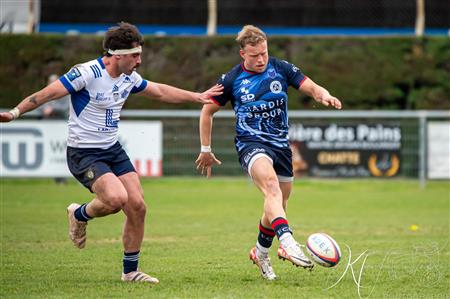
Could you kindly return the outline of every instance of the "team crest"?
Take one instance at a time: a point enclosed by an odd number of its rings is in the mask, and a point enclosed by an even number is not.
[[[275,69],[272,68],[268,70],[268,76],[273,79],[274,78],[275,78],[277,73],[276,73]]]
[[[94,179],[95,175],[94,170],[92,169],[88,169],[90,170],[86,171],[85,175],[87,179],[91,180]]]
[[[277,94],[282,92],[282,86],[280,82],[275,80],[270,83],[270,89],[272,93]]]

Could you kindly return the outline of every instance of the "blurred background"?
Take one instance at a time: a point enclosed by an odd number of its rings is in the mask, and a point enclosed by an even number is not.
[[[429,179],[450,179],[450,1],[426,0],[357,1],[341,0],[305,1],[283,0],[275,1],[247,0],[125,1],[0,0],[0,109],[9,110],[26,96],[43,87],[52,75],[62,75],[74,65],[102,56],[102,34],[111,26],[120,21],[135,23],[145,36],[143,59],[139,72],[145,78],[191,90],[203,90],[214,84],[220,76],[241,61],[233,38],[244,24],[258,25],[269,35],[269,54],[294,63],[308,76],[325,87],[344,103],[344,111],[334,111],[318,106],[309,98],[292,89],[289,93],[290,133],[294,155],[294,167],[297,176],[324,177],[419,178],[422,186]],[[199,107],[195,105],[165,105],[136,96],[131,96],[122,113],[121,137],[142,176],[181,175],[196,175],[194,163],[199,151],[198,126]],[[34,111],[12,125],[2,126],[2,154],[1,177],[70,176],[65,165],[65,147],[66,121],[57,118],[62,114]],[[213,146],[215,153],[225,163],[214,171],[216,175],[244,175],[238,164],[233,143],[234,133],[234,116],[228,105],[215,119]]]

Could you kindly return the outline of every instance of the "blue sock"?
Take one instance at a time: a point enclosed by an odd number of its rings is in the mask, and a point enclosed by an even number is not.
[[[137,271],[138,267],[139,253],[141,252],[139,251],[135,252],[128,253],[124,252],[123,263],[123,273],[126,274],[135,271]]]
[[[87,221],[92,219],[92,217],[91,217],[87,214],[86,209],[87,204],[83,204],[77,209],[75,211],[74,215],[75,217],[78,221],[87,222]]]
[[[262,246],[266,248],[270,248],[272,244],[274,236],[276,235],[274,231],[270,228],[267,228],[262,225],[260,221],[259,227],[258,242],[261,246]]]
[[[288,233],[292,234],[292,232],[289,227],[288,222],[285,218],[281,217],[278,217],[272,221],[272,227],[276,234],[279,240],[284,233]]]

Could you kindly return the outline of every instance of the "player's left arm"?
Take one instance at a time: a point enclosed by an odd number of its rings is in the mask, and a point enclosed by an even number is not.
[[[140,93],[150,98],[169,103],[194,102],[204,104],[208,104],[212,103],[211,97],[220,95],[223,91],[223,87],[217,84],[213,86],[207,90],[201,93],[188,91],[183,89],[177,88],[166,84],[162,84],[148,81],[148,83],[144,90]]]
[[[21,115],[25,113],[33,110],[45,103],[62,97],[68,94],[67,89],[63,85],[60,80],[56,80],[58,81],[53,82],[44,88],[37,92],[27,97],[23,100],[14,108],[11,111],[7,112],[0,113],[0,122],[8,122],[13,120],[17,118]]]
[[[310,78],[306,78],[302,83],[299,88],[300,91],[311,97],[316,101],[326,106],[331,106],[337,109],[342,109],[342,104],[340,100],[333,96],[323,87],[317,84],[312,80]]]

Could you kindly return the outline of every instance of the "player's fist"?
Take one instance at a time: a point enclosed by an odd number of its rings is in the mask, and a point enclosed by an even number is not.
[[[12,113],[10,112],[3,112],[1,113],[0,114],[0,122],[9,122],[15,119],[14,118],[14,117]]]

